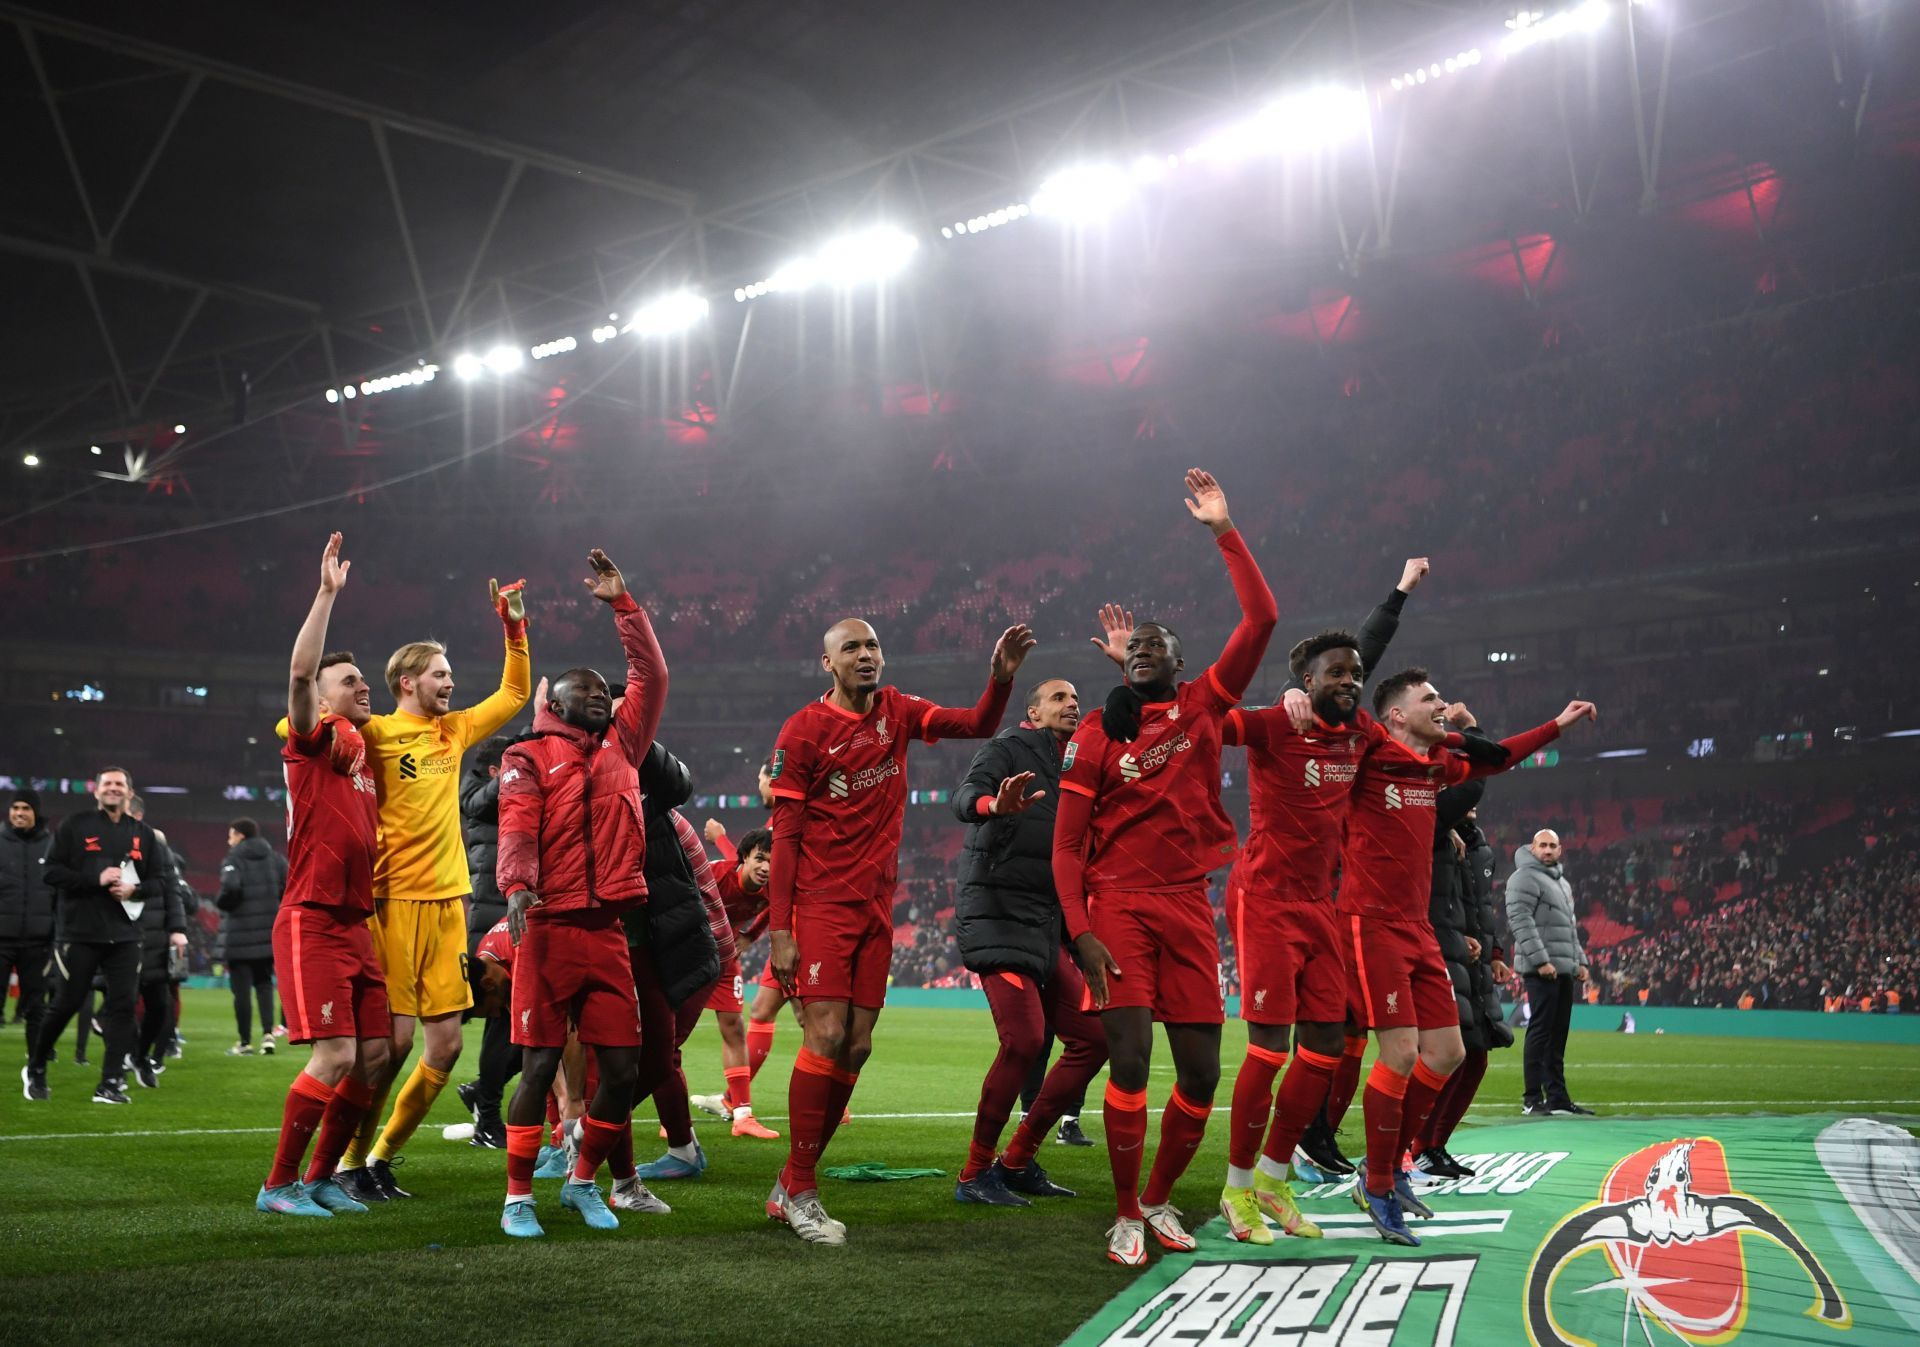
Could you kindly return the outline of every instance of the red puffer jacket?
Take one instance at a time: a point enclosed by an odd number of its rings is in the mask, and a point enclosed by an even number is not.
[[[665,701],[668,673],[648,617],[628,595],[612,603],[628,667],[626,695],[604,737],[563,722],[545,703],[535,709],[534,738],[512,746],[503,757],[500,770],[498,882],[503,895],[530,888],[542,901],[527,914],[534,921],[569,910],[633,904],[645,900],[645,832],[637,767],[652,743]]]

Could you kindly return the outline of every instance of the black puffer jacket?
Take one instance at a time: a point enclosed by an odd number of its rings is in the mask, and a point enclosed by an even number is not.
[[[1052,877],[1051,860],[1062,743],[1054,732],[1022,726],[1005,729],[977,750],[967,776],[953,797],[954,813],[970,827],[960,859],[960,889],[956,909],[956,931],[963,962],[973,973],[1016,972],[1044,981],[1056,964],[1064,921]],[[1006,778],[1027,770],[1035,774],[1030,791],[1045,791],[1044,796],[1018,816],[983,819],[977,812],[979,800],[992,798]]]
[[[53,935],[55,894],[45,877],[43,863],[52,845],[52,833],[43,820],[36,820],[35,828],[23,835],[10,826],[0,823],[0,941],[51,942]]]
[[[1453,833],[1469,811],[1477,805],[1484,790],[1484,782],[1476,781],[1440,791],[1437,804],[1429,916],[1453,985],[1463,1041],[1469,1051],[1486,1052],[1493,1046],[1488,1034],[1486,1006],[1478,991],[1485,978],[1484,961],[1490,957],[1490,942],[1478,935],[1478,915],[1469,916],[1470,891],[1467,867],[1453,847]],[[1467,940],[1470,935],[1481,943],[1479,959],[1472,957]]]
[[[498,846],[498,779],[485,764],[476,763],[468,768],[461,784],[460,806],[472,891],[469,919],[470,944],[475,944],[485,933],[506,916],[506,902],[498,887],[496,873]]]
[[[229,851],[222,864],[220,889],[216,902],[224,916],[222,926],[222,953],[226,961],[273,958],[272,933],[285,886],[289,865],[264,837],[244,838]]]
[[[1491,966],[1494,961],[1505,959],[1500,943],[1493,883],[1497,862],[1493,847],[1474,822],[1464,819],[1454,826],[1468,848],[1463,865],[1467,882],[1466,905],[1467,933],[1482,943],[1482,957],[1470,971],[1473,981],[1472,992],[1487,1026],[1491,1049],[1511,1046],[1515,1038],[1507,1025]]]
[[[710,989],[720,976],[720,958],[702,897],[674,827],[671,811],[692,797],[692,777],[684,764],[657,742],[652,745],[639,771],[647,843],[643,868],[648,890],[646,902],[623,915],[632,945],[643,946],[669,1003],[677,1007]]]
[[[168,957],[171,934],[187,934],[187,912],[181,897],[184,884],[165,882],[162,900],[147,902],[139,920],[142,950],[140,979],[144,982],[166,979],[169,968]],[[174,868],[173,859],[163,843],[155,866],[164,872]]]

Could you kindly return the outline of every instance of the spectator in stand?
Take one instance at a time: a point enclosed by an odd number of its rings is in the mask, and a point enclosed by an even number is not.
[[[1537,832],[1531,843],[1515,850],[1515,871],[1506,884],[1505,900],[1516,966],[1523,971],[1531,1013],[1524,1052],[1524,1111],[1529,1114],[1592,1114],[1572,1100],[1566,1081],[1564,1055],[1578,983],[1588,978],[1587,958],[1580,941],[1570,884],[1562,871],[1562,842],[1556,831],[1544,829]]]
[[[475,750],[460,789],[460,808],[472,889],[468,918],[470,957],[477,958],[479,944],[494,925],[506,919],[506,902],[496,883],[500,759],[516,740],[501,735],[486,739]],[[463,1104],[473,1113],[475,1130],[469,1144],[479,1148],[505,1149],[505,1125],[500,1112],[506,1083],[519,1069],[520,1052],[512,1044],[508,1005],[494,997],[494,1013],[487,1015],[477,993],[471,1014],[483,1016],[483,1030],[476,1078],[457,1089]],[[546,698],[543,690],[536,698],[536,704]]]
[[[7,828],[0,830],[0,1013],[4,1012],[5,988],[10,975],[19,976],[19,995],[14,1022],[25,1022],[28,1045],[32,1045],[45,1013],[47,975],[52,956],[55,895],[45,879],[43,863],[52,844],[52,835],[42,815],[40,797],[31,789],[14,790],[10,803]]]
[[[158,843],[152,829],[127,814],[132,778],[122,767],[101,768],[95,783],[96,809],[67,817],[56,831],[44,868],[48,882],[58,893],[55,963],[63,979],[52,1008],[42,1025],[22,1074],[27,1099],[41,1101],[50,1097],[46,1074],[55,1043],[86,997],[96,972],[105,973],[107,985],[102,1017],[106,1044],[95,1103],[126,1104],[124,1066],[134,1046],[134,1016],[141,966],[141,916],[148,903],[164,903],[166,895],[156,862]],[[187,937],[181,931],[170,941],[184,949]]]
[[[231,821],[228,832],[229,851],[223,862],[217,905],[223,914],[222,941],[233,999],[238,1038],[228,1055],[252,1054],[252,1009],[257,998],[262,1031],[262,1051],[270,1055],[275,1048],[274,971],[272,936],[288,874],[288,862],[262,837],[256,820],[244,817]]]
[[[162,888],[162,900],[147,903],[140,914],[141,958],[136,1042],[125,1064],[143,1088],[157,1088],[159,1073],[165,1070],[163,1056],[172,1038],[176,1019],[174,983],[176,971],[183,977],[187,944],[186,907],[181,894],[184,887],[162,832],[155,827],[154,870]],[[126,812],[133,820],[144,823],[145,807],[141,796],[131,795]]]

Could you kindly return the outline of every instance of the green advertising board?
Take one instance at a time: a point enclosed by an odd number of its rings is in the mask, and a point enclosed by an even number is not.
[[[1601,1119],[1480,1128],[1456,1139],[1475,1178],[1432,1185],[1425,1194],[1435,1218],[1411,1223],[1424,1242],[1418,1250],[1384,1244],[1351,1201],[1351,1182],[1304,1189],[1301,1205],[1326,1231],[1321,1241],[1277,1237],[1271,1247],[1239,1244],[1216,1218],[1197,1231],[1197,1250],[1160,1259],[1070,1338],[1071,1347],[1226,1347],[1401,1347],[1460,1344],[1476,1347],[1656,1347],[1660,1344],[1920,1344],[1920,1140],[1884,1121],[1830,1117]]]

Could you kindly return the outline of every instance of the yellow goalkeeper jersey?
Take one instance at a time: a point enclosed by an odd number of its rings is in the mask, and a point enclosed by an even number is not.
[[[507,641],[500,687],[479,704],[434,719],[400,711],[372,717],[361,730],[376,786],[381,836],[372,889],[376,899],[431,900],[470,894],[471,886],[459,811],[458,788],[461,756],[470,746],[503,728],[524,707],[531,690],[529,647],[525,638]]]

